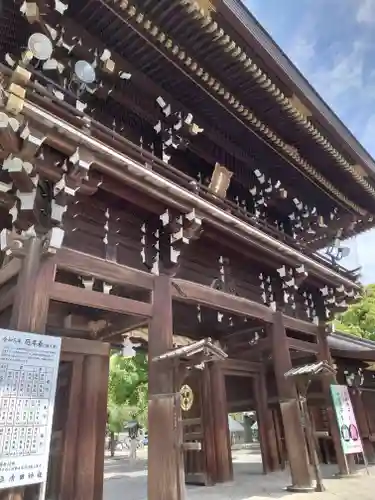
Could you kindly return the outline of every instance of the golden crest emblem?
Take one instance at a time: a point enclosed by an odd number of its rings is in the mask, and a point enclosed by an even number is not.
[[[180,390],[180,394],[181,408],[185,412],[190,410],[192,408],[194,400],[194,394],[190,386],[188,385],[183,385]]]

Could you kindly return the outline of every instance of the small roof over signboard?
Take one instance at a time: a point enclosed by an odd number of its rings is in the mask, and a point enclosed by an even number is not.
[[[308,376],[314,376],[321,375],[329,373],[335,373],[335,369],[329,364],[326,362],[322,361],[320,362],[312,363],[297,367],[295,367],[285,373],[285,377]]]
[[[178,359],[182,361],[189,361],[195,356],[199,354],[204,354],[204,362],[210,361],[227,359],[227,355],[220,347],[216,346],[210,338],[206,338],[188,345],[174,349],[154,358],[153,357],[153,361],[161,361],[165,360]]]

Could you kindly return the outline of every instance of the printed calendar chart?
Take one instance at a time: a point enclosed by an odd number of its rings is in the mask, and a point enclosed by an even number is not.
[[[44,335],[39,335],[0,329],[0,489],[11,487],[45,482],[47,477],[48,462],[53,416],[57,377],[61,346],[61,339]]]

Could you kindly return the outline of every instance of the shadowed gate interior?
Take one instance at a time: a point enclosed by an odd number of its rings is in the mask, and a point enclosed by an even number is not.
[[[233,478],[233,470],[228,420],[228,412],[256,410],[259,433],[259,441],[262,458],[262,466],[259,472],[265,473],[280,468],[280,457],[276,448],[275,441],[273,434],[272,412],[267,403],[267,394],[265,390],[265,378],[263,372],[259,373],[256,364],[227,361],[223,363],[209,363],[204,370],[194,370],[184,382],[181,388],[181,407],[183,431],[185,478],[188,484],[210,485],[218,482],[227,481]],[[231,406],[234,401],[241,406],[236,408]]]
[[[259,473],[267,473],[278,469],[283,468],[283,439],[279,425],[278,429],[281,433],[276,436],[276,426],[274,420],[277,416],[277,404],[270,403],[272,400],[267,393],[266,379],[266,375],[262,367],[260,371],[254,371],[251,363],[245,363],[237,361],[224,370],[225,382],[225,388],[227,403],[227,413],[255,412],[258,426],[258,437],[262,461]]]
[[[213,434],[210,423],[210,415],[212,411],[211,399],[212,395],[209,386],[209,368],[201,370],[194,370],[185,381],[181,388],[180,395],[183,430],[184,461],[185,473],[185,480],[187,484],[206,485],[213,485],[215,478],[215,472],[213,469],[215,463]]]

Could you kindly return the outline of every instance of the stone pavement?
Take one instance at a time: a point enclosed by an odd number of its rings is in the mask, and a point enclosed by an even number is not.
[[[278,472],[267,475],[261,473],[261,459],[257,449],[234,451],[234,463],[235,479],[233,483],[218,485],[211,487],[187,487],[187,500],[267,500],[271,498],[285,500],[375,500],[375,467],[370,468],[370,475],[361,469],[360,475],[347,479],[338,479],[332,478],[337,469],[331,465],[323,467],[324,483],[327,490],[323,493],[307,493],[299,494],[286,492],[285,488],[290,482],[290,478],[287,472]],[[104,476],[104,500],[147,500],[147,456],[142,454],[136,464],[131,465],[125,456],[106,460]]]

